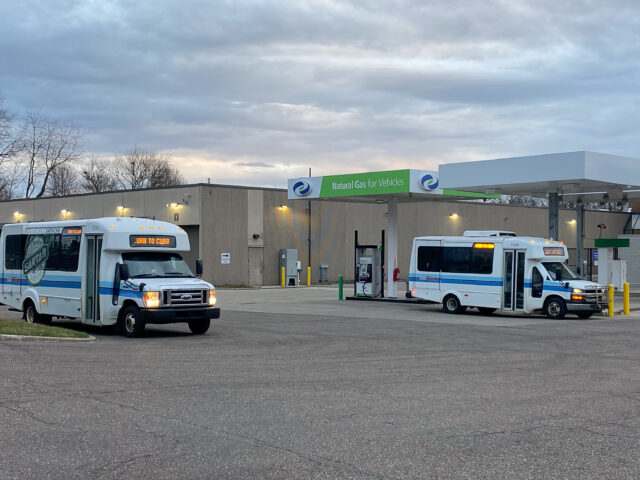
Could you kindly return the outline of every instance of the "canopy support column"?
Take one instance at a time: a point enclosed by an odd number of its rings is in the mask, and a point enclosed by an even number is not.
[[[549,238],[557,241],[559,238],[558,217],[559,213],[559,194],[556,192],[550,192],[548,198],[548,202],[549,230],[548,234]]]
[[[576,265],[578,274],[584,276],[585,272],[584,263],[584,208],[581,203],[576,206],[576,222],[577,220],[576,229]]]
[[[388,203],[387,233],[386,252],[387,285],[388,284],[387,298],[397,298],[397,286],[394,280],[394,271],[397,266],[397,236],[398,214],[398,204],[397,197],[392,196]]]

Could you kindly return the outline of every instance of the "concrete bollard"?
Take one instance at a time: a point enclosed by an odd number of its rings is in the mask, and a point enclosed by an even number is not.
[[[608,301],[608,317],[613,317],[614,315],[614,288],[613,284],[610,283],[608,286],[608,291],[607,295]]]
[[[623,286],[623,314],[625,315],[629,315],[630,313],[630,290],[629,283],[625,282]]]

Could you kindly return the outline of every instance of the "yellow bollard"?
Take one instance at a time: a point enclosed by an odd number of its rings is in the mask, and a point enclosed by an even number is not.
[[[629,315],[630,313],[630,292],[629,283],[625,282],[623,286],[623,314],[625,315]]]
[[[309,265],[307,268],[307,286],[310,286],[311,284],[311,268]]]
[[[281,287],[285,287],[285,267],[281,267]]]
[[[607,296],[608,300],[608,317],[613,317],[614,315],[614,288],[613,284],[610,283],[608,286],[608,292]]]

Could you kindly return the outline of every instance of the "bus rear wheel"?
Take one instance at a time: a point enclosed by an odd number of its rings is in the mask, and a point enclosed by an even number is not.
[[[140,337],[144,333],[145,325],[140,310],[136,306],[130,305],[123,311],[122,318],[122,329],[126,337]]]
[[[566,307],[565,303],[561,298],[557,297],[552,297],[545,302],[544,306],[543,311],[546,316],[551,319],[561,319],[565,317],[566,311]]]
[[[455,314],[463,312],[466,308],[461,305],[459,299],[454,295],[449,295],[444,298],[443,304],[443,311],[446,313]]]
[[[211,322],[209,318],[205,320],[199,320],[189,321],[188,324],[189,328],[193,334],[203,334],[207,332],[210,327]]]

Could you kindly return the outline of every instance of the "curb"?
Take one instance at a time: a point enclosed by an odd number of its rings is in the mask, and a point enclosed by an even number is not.
[[[88,338],[80,338],[58,337],[33,336],[23,335],[18,335],[0,334],[0,340],[30,341],[54,341],[63,342],[89,342],[96,341],[96,337],[91,336]]]

